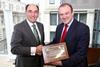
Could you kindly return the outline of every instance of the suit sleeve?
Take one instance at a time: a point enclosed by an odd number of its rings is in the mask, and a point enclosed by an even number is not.
[[[21,44],[24,44],[22,43],[23,39],[23,35],[21,30],[18,28],[21,28],[16,25],[14,28],[14,30],[11,41],[11,51],[13,54],[22,55],[30,55],[30,47],[25,47]]]
[[[90,36],[89,29],[87,26],[84,27],[84,26],[83,27],[80,27],[80,29],[79,28],[77,29],[77,35],[76,36],[77,36],[77,39],[75,40],[75,43],[73,45],[76,45],[76,51],[71,55],[69,59],[61,61],[63,62],[63,65],[66,67],[66,66],[73,67],[73,66],[77,66],[79,64],[87,60],[83,60],[87,58],[88,45],[89,45],[89,38],[91,38],[89,37]],[[81,30],[80,30],[81,29]]]

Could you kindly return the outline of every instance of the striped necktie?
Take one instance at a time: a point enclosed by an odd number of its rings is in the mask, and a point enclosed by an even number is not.
[[[35,36],[36,40],[39,45],[40,41],[37,29],[36,30],[36,25],[34,23],[32,26],[33,28],[33,32]]]

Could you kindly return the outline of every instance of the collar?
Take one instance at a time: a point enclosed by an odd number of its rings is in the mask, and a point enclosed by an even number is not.
[[[36,25],[36,22],[33,23],[31,22],[27,19],[26,20],[30,27],[34,24]]]
[[[72,23],[74,19],[73,18],[70,22],[69,24],[68,22],[68,26],[69,28]]]

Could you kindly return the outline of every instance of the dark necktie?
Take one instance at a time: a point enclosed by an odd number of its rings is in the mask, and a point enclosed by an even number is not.
[[[32,26],[33,28],[33,32],[35,36],[36,40],[39,45],[40,41],[37,29],[36,30],[36,25],[34,23]]]
[[[60,42],[64,42],[67,34],[67,29],[68,25],[66,25],[68,24],[64,25],[64,29],[61,36],[60,41]]]

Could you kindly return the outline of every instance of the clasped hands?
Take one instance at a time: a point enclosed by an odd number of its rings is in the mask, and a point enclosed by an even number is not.
[[[36,47],[36,54],[40,56],[42,55],[42,49],[43,45],[40,45]]]

